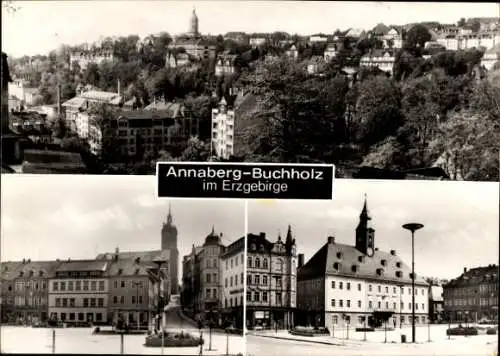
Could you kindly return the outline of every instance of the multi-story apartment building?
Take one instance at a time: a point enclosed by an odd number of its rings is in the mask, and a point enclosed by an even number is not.
[[[164,290],[166,284],[161,282],[167,277],[163,275],[163,270],[158,270],[158,265],[151,261],[143,261],[138,257],[134,259],[121,259],[116,255],[105,275],[109,278],[109,291],[108,312],[107,321],[111,320],[115,326],[120,320],[132,327],[143,327],[149,324],[153,316],[157,314],[159,303],[161,308],[166,305],[168,292]]]
[[[445,315],[453,321],[462,322],[477,322],[482,319],[493,320],[498,320],[498,293],[499,285],[498,276],[499,270],[498,265],[492,264],[484,267],[479,267],[468,270],[465,267],[463,274],[447,283],[443,287],[444,309]]]
[[[229,110],[225,98],[222,98],[217,108],[212,109],[212,118],[211,151],[217,158],[228,159],[234,154],[234,134],[235,114],[235,110]]]
[[[197,309],[203,313],[205,319],[213,318],[212,320],[220,323],[221,299],[220,259],[220,255],[224,252],[224,246],[221,242],[221,238],[222,234],[218,235],[215,232],[213,227],[211,233],[206,237],[202,249],[197,256],[200,275],[199,279],[200,283],[199,289],[196,294],[198,295],[197,300],[198,304]]]
[[[293,44],[285,51],[285,55],[289,58],[294,60],[298,59],[298,57],[299,53],[297,48],[295,44]]]
[[[86,51],[74,52],[70,54],[69,59],[69,64],[72,65],[76,62],[81,69],[81,70],[85,70],[89,64],[95,64],[99,65],[105,61],[113,61],[114,57],[112,51],[108,50],[99,50],[95,51],[87,50]]]
[[[228,246],[220,257],[220,273],[222,286],[221,287],[221,299],[223,319],[232,325],[237,328],[242,329],[243,325],[244,285],[244,266],[245,262],[244,257],[244,238],[242,237]]]
[[[90,323],[103,324],[108,322],[107,318],[107,314],[109,290],[109,283],[106,273],[110,265],[109,261],[84,260],[74,261],[68,260],[55,270],[55,276],[49,280],[49,319],[73,324],[82,323]]]
[[[247,328],[270,328],[288,329],[294,325],[294,311],[296,307],[296,288],[297,284],[296,275],[297,264],[296,245],[289,225],[285,242],[280,235],[275,243],[266,239],[265,233],[247,235],[247,263],[246,316],[246,322]]]
[[[35,98],[38,93],[38,89],[29,87],[27,81],[22,79],[16,79],[8,84],[9,88],[9,96],[19,100],[22,106],[27,107],[33,106],[35,103]]]
[[[0,320],[2,324],[11,323],[15,322],[14,310],[15,306],[15,280],[18,275],[18,269],[22,266],[22,262],[12,262],[2,262],[0,266],[1,267],[0,274],[0,308],[1,318]]]
[[[387,73],[392,74],[395,61],[395,58],[393,54],[387,51],[373,50],[368,54],[362,57],[360,61],[360,66],[371,67],[375,67]]]
[[[199,288],[199,279],[197,273],[196,267],[197,267],[196,261],[196,257],[201,251],[203,247],[193,245],[192,249],[190,254],[183,257],[182,266],[182,282],[181,301],[182,311],[191,316],[195,316],[195,296],[196,292]]]
[[[334,237],[330,236],[327,242],[298,272],[297,309],[297,324],[310,324],[332,328],[347,326],[378,326],[385,322],[393,326],[411,323],[412,303],[412,289],[411,270],[393,250],[388,253],[375,249],[375,231],[371,226],[371,218],[365,202],[356,231],[356,242],[355,246],[336,243]],[[428,319],[428,283],[421,278],[415,278],[415,303],[416,323],[426,323]]]
[[[218,56],[217,59],[215,66],[215,76],[229,76],[235,74],[237,69],[236,65],[237,55],[235,55],[227,53],[223,53]]]
[[[443,300],[443,289],[441,285],[433,285],[431,284],[429,288],[429,316],[430,322],[434,323],[438,323],[446,319],[444,313],[443,314],[444,309]]]

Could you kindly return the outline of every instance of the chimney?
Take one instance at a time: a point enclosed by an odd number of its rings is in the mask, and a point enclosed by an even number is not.
[[[299,254],[298,257],[298,268],[299,268],[303,267],[304,263],[304,254]]]
[[[26,259],[23,258],[22,263],[25,264],[26,263]]]
[[[335,237],[333,236],[328,236],[327,240],[328,244],[335,244]]]
[[[264,232],[260,232],[260,236],[261,238],[265,238],[266,237],[266,233]]]
[[[395,256],[396,255],[396,251],[394,250],[392,250],[390,251],[391,255]]]
[[[223,237],[223,233],[221,231],[220,235],[221,239]]]
[[[463,273],[465,274],[467,272],[467,268],[465,267],[464,266]]]

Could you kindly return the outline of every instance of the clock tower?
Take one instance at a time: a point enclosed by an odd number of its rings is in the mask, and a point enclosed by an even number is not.
[[[179,253],[177,245],[177,241],[178,233],[177,229],[173,222],[170,204],[166,223],[163,223],[161,234],[161,250],[170,250],[169,272],[171,279],[171,294],[178,294],[178,286],[179,280],[178,276],[179,258]]]
[[[375,246],[374,243],[375,231],[371,225],[371,220],[372,220],[367,207],[367,198],[365,193],[364,205],[361,213],[358,225],[356,229],[356,242],[355,246],[357,250],[369,256],[373,256]]]

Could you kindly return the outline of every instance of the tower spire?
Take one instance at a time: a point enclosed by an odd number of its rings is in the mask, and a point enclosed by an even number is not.
[[[364,197],[364,203],[363,208],[361,212],[360,217],[362,219],[371,220],[371,217],[370,217],[367,205],[367,195],[365,192]]]
[[[173,220],[171,210],[171,204],[169,201],[169,206],[167,218],[167,224],[170,225],[172,224]]]
[[[212,226],[211,235],[214,236],[215,234],[215,229],[213,224]]]
[[[286,244],[288,245],[292,245],[293,241],[293,239],[291,226],[289,223],[286,237]]]

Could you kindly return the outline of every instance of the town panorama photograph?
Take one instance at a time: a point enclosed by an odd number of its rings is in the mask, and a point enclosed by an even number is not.
[[[483,181],[498,181],[499,175],[500,109],[500,6],[496,3],[269,1],[2,1],[2,173],[154,174],[157,161],[199,161],[306,163],[335,163],[337,178],[425,179]]]

